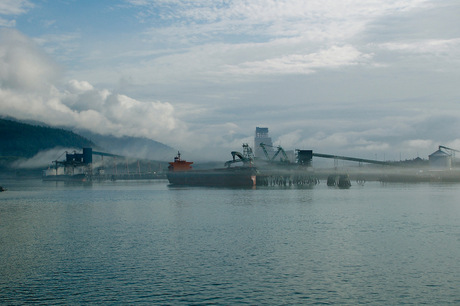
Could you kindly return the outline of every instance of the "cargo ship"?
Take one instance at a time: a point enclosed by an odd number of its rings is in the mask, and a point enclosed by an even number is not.
[[[43,181],[58,181],[77,182],[82,182],[86,181],[86,174],[82,174],[66,175],[62,174],[60,175],[49,175],[43,176]]]
[[[256,186],[256,180],[257,168],[251,166],[229,167],[207,170],[194,170],[191,165],[194,162],[188,162],[180,158],[180,151],[174,159],[174,162],[169,162],[170,166],[168,168],[167,177],[171,185],[197,186],[220,187],[251,187]]]

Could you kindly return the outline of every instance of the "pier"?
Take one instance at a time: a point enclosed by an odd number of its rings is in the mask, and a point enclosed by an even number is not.
[[[315,175],[301,174],[257,174],[256,185],[259,186],[311,186],[319,184],[319,179]]]
[[[78,154],[75,150],[73,153],[65,152],[66,156],[64,160],[53,160],[54,168],[44,170],[43,176],[44,180],[51,181],[90,181],[123,180],[142,180],[167,179],[163,171],[165,167],[161,162],[142,159],[137,159],[105,152],[93,151],[92,148],[83,148],[83,152]],[[100,161],[94,162],[93,156],[100,156]],[[109,161],[103,159],[109,157]]]

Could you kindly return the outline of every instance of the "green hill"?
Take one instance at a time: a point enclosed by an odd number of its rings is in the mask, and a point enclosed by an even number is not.
[[[125,136],[121,137],[117,137],[110,135],[101,135],[85,130],[76,130],[77,133],[91,140],[105,151],[120,155],[159,161],[169,161],[173,159],[177,152],[178,151],[162,143],[142,137],[131,137]]]
[[[41,151],[51,149],[57,147],[70,148],[96,147],[94,143],[87,139],[70,131],[62,129],[49,127],[40,126],[22,123],[10,120],[0,119],[0,156],[7,156],[27,158],[32,157]]]

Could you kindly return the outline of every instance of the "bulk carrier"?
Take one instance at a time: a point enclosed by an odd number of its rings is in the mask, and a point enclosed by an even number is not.
[[[170,162],[169,170],[167,173],[167,177],[171,185],[199,186],[220,187],[252,187],[256,186],[256,180],[257,168],[252,166],[250,159],[244,157],[241,153],[232,151],[233,159],[234,160],[224,163],[228,167],[208,170],[193,170],[192,166],[193,162],[188,162],[180,158],[180,151],[174,159],[174,162]],[[230,167],[231,163],[240,162],[244,162],[244,166],[234,167]],[[234,158],[239,156],[239,159]]]

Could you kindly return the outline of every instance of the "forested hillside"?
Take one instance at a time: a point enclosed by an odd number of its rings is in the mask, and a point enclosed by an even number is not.
[[[109,135],[101,135],[82,130],[76,132],[92,141],[105,150],[109,152],[121,155],[146,159],[155,160],[171,160],[178,151],[162,143],[149,139],[141,137],[129,137],[125,136],[121,137],[117,137]]]
[[[94,143],[87,139],[70,131],[62,129],[32,125],[4,119],[0,119],[0,156],[12,156],[29,158],[35,155],[40,151],[51,149],[56,147],[71,148],[95,147]]]

